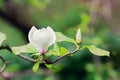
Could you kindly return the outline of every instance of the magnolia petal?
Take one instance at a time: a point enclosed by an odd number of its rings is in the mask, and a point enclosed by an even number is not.
[[[30,34],[31,32],[29,39],[30,43],[35,47],[36,47],[37,51],[41,53],[46,52],[48,49],[48,47],[55,43],[56,37],[55,33],[52,28],[48,27],[47,28],[43,28],[38,30],[36,28],[36,31],[33,27],[33,31],[31,28]]]
[[[37,29],[34,25],[30,30],[28,34],[28,38],[31,43],[32,41],[33,38],[32,38],[35,31],[37,31]]]
[[[56,37],[56,35],[52,28],[49,26],[48,25],[47,29],[49,32],[51,36],[51,41],[49,45],[50,46],[55,43]]]
[[[55,42],[56,38],[55,32],[51,29],[53,28],[47,27],[47,29],[44,28],[35,32],[33,36],[33,40],[34,38],[33,43],[34,45],[35,43],[36,47],[40,46],[38,47],[42,46],[40,47],[49,46],[50,46]]]
[[[46,29],[44,30],[39,30],[34,33],[33,39],[33,41],[34,39],[33,44],[35,44],[36,48],[37,47],[49,46],[50,41],[49,43],[50,39],[51,41],[51,36]]]

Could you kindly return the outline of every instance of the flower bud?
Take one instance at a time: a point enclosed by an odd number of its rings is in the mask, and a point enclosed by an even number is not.
[[[43,54],[45,54],[47,51],[49,46],[50,46],[55,43],[56,37],[55,33],[52,28],[48,26],[47,28],[37,29],[37,28],[33,26],[30,30],[28,36],[28,37],[30,44],[31,44],[35,47],[38,52],[38,53]]]
[[[76,36],[76,42],[77,44],[81,44],[82,41],[81,36],[81,32],[80,27],[77,31]]]

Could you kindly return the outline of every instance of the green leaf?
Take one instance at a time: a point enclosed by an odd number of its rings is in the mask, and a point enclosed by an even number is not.
[[[54,46],[54,50],[59,57],[59,47],[57,43],[55,43]]]
[[[108,56],[109,58],[110,54],[109,56],[110,52],[96,47],[97,46],[86,46],[92,54],[99,56]]]
[[[13,47],[12,48],[13,53],[16,55],[18,55],[22,53],[37,53],[36,48],[35,50],[35,46],[34,48],[30,43],[28,44],[23,46]]]
[[[67,37],[63,34],[60,32],[56,32],[56,42],[60,42],[65,41],[75,43],[77,42],[73,39]]]
[[[0,47],[2,43],[6,38],[6,35],[4,33],[0,32]]]
[[[55,65],[50,64],[45,64],[47,68],[52,69],[56,68],[53,66]]]
[[[61,47],[60,50],[60,55],[58,56],[63,56],[65,54],[69,52],[69,50],[63,47]]]
[[[54,54],[55,55],[57,55],[57,52],[53,49],[52,49],[48,51],[45,55],[49,57],[50,56]]]
[[[33,65],[32,70],[33,72],[37,72],[39,68],[40,62],[37,62]]]

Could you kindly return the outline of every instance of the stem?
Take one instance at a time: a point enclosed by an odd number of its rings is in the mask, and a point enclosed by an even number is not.
[[[23,59],[31,62],[35,62],[33,63],[37,62],[37,60],[27,57],[21,54],[18,55],[18,56]],[[13,53],[10,47],[11,46],[5,45],[7,46],[1,46],[0,49],[6,49],[12,53]]]
[[[17,55],[21,58],[23,58],[23,59],[28,61],[33,62],[35,63],[37,60],[27,57],[21,54]]]
[[[76,49],[72,51],[65,54],[64,55],[57,58],[50,63],[47,64],[53,64],[67,56],[71,54],[72,54],[76,53],[79,49],[79,47],[76,43]]]
[[[5,61],[1,55],[0,58],[3,62],[4,63],[3,66],[0,71],[0,75],[4,72],[8,63],[8,62]]]

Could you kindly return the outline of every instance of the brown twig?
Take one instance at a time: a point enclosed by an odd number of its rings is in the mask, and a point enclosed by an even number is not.
[[[76,49],[72,51],[67,53],[64,55],[57,58],[50,63],[53,64],[67,56],[75,53],[79,50],[79,47],[76,46]]]
[[[19,57],[25,60],[32,62],[37,62],[37,60],[27,57],[21,54],[17,56],[19,56]],[[10,47],[11,46],[5,45],[7,46],[1,46],[0,49],[6,49],[12,53],[13,53]]]
[[[27,57],[21,54],[17,55],[25,60],[32,62],[35,62],[33,63],[37,62],[37,60]]]
[[[37,60],[30,58],[21,54],[18,55],[19,57],[23,59],[34,63],[38,61],[39,61],[43,64],[53,64],[67,56],[71,54],[72,54],[76,53],[79,49],[78,45],[76,43],[76,48],[72,51],[69,52],[62,56],[57,57],[55,60],[51,61]],[[12,53],[13,53],[10,47],[8,45],[6,46],[1,46],[0,49],[6,49]]]

